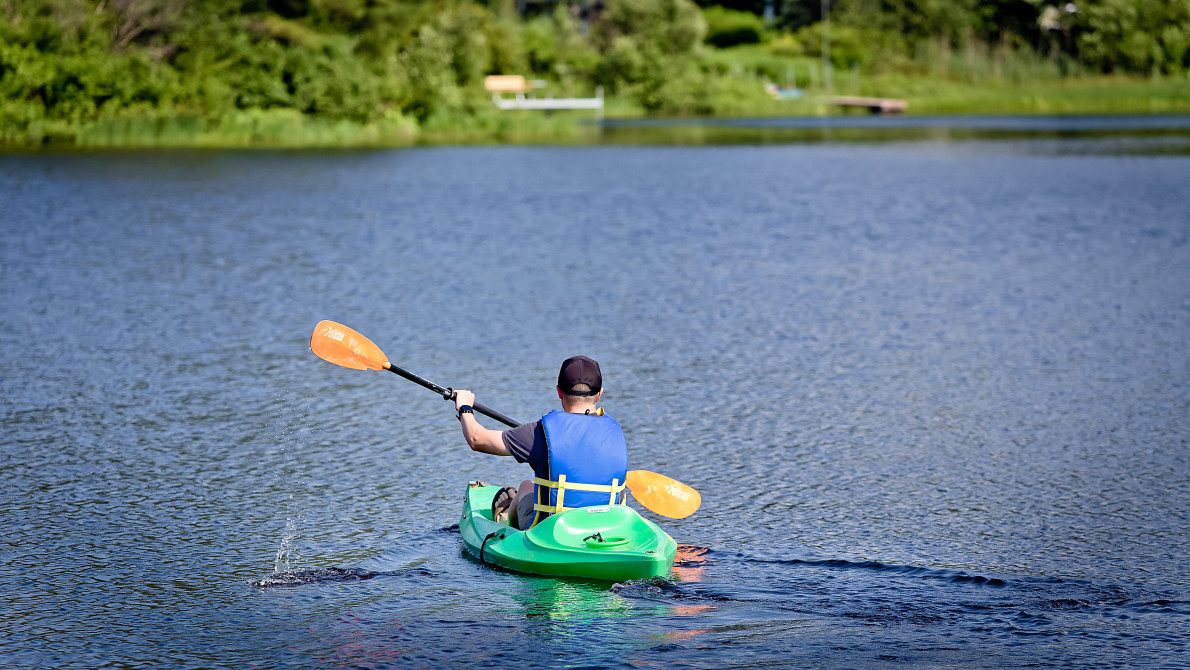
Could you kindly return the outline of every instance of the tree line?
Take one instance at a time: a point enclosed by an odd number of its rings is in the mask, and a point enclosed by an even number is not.
[[[729,0],[714,3],[700,1],[701,6],[717,6],[755,16],[776,5],[782,5],[775,22],[782,28],[812,38],[824,16],[842,27],[853,43],[842,46],[858,51],[849,57],[911,62],[928,45],[957,49],[984,47],[1031,50],[1044,57],[1071,62],[1095,72],[1184,74],[1190,66],[1190,0],[923,0],[794,0],[781,3],[774,0]]]
[[[26,143],[68,138],[80,127],[103,120],[176,118],[219,119],[238,112],[280,110],[311,117],[359,124],[398,123],[413,128],[461,122],[491,107],[481,82],[486,74],[515,73],[546,80],[555,95],[591,95],[596,85],[649,113],[716,113],[724,92],[753,91],[757,68],[722,56],[750,46],[782,58],[820,59],[827,50],[835,67],[882,71],[936,71],[929,63],[959,52],[992,61],[1009,53],[1055,64],[1061,72],[1184,76],[1190,67],[1190,0],[833,0],[739,0],[719,2],[684,0],[576,0],[558,2],[497,0],[4,0],[0,25],[0,143]]]

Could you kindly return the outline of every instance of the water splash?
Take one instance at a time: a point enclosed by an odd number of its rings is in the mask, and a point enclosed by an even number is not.
[[[277,436],[278,454],[283,462],[274,471],[276,478],[274,484],[277,490],[287,492],[282,507],[286,515],[286,520],[275,556],[273,577],[293,574],[299,571],[302,557],[299,545],[306,523],[305,511],[298,507],[295,492],[302,490],[309,485],[306,473],[298,454],[305,442],[311,429],[308,407],[308,399],[293,391],[279,393],[277,400],[277,416],[273,428]]]
[[[326,567],[294,571],[288,570],[283,571],[279,570],[268,576],[248,582],[252,586],[258,588],[266,588],[284,586],[294,586],[318,582],[339,581],[351,581],[371,579],[381,573],[372,572],[356,568],[346,568]]]
[[[304,514],[298,513],[296,517],[292,516],[287,518],[280,544],[277,549],[274,567],[274,574],[290,573],[299,566],[301,555],[296,543],[302,536],[301,530],[305,522]],[[292,502],[292,494],[289,498]]]

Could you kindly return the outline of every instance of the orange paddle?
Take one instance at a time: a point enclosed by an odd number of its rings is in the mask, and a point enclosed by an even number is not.
[[[636,500],[655,513],[670,518],[680,519],[691,515],[700,507],[701,497],[698,491],[678,481],[663,475],[643,470],[632,470],[627,473],[626,485]]]
[[[325,319],[316,326],[310,340],[310,349],[317,356],[336,365],[359,370],[388,370],[435,392],[450,400],[454,400],[454,390],[441,386],[391,364],[383,352],[367,338],[347,326]],[[650,510],[662,516],[678,519],[687,517],[700,507],[701,495],[692,488],[668,477],[643,470],[628,471],[625,484],[637,501]],[[478,412],[512,427],[518,426],[519,422],[477,403],[472,408]]]
[[[316,326],[310,340],[310,349],[317,356],[327,361],[347,368],[363,370],[388,370],[435,392],[449,400],[453,400],[455,395],[453,389],[441,386],[391,364],[383,352],[366,337],[348,327],[325,319]],[[473,410],[512,427],[519,425],[516,421],[478,403],[474,403]]]
[[[311,337],[310,346],[313,353],[323,359],[341,366],[353,369],[370,369],[375,370],[388,369],[389,364],[387,358],[377,346],[365,337],[350,328],[325,319],[317,325]]]

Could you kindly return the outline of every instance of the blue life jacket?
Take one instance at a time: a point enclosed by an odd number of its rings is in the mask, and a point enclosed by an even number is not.
[[[572,508],[602,505],[623,504],[623,493],[627,470],[627,447],[620,425],[609,416],[598,414],[577,414],[554,410],[542,417],[541,423],[547,444],[549,479],[534,478],[537,493],[533,526],[550,515]]]

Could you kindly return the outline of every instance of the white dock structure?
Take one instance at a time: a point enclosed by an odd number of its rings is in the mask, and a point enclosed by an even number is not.
[[[537,110],[596,109],[597,118],[602,120],[604,104],[602,86],[596,88],[596,98],[555,98],[549,97],[539,98],[532,94],[535,89],[545,87],[545,82],[538,80],[526,80],[522,75],[492,75],[485,78],[485,87],[491,92],[494,105],[501,110],[514,110],[518,109]],[[503,97],[511,93],[513,97]]]

